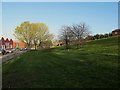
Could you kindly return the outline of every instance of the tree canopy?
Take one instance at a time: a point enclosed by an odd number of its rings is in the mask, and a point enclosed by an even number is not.
[[[35,50],[37,48],[37,46],[42,47],[43,47],[42,44],[44,42],[49,41],[49,42],[53,39],[53,35],[49,33],[49,30],[47,25],[43,23],[31,23],[28,21],[26,21],[21,24],[21,25],[16,27],[15,29],[14,36],[20,41],[25,43],[26,45],[26,47],[30,47],[31,44],[34,44]]]

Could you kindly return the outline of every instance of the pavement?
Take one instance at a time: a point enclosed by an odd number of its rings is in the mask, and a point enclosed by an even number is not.
[[[17,56],[18,55],[24,53],[22,52],[27,52],[25,51],[17,51],[19,50],[12,52],[14,53],[9,53],[5,55],[1,56],[0,57],[0,62],[4,62]]]

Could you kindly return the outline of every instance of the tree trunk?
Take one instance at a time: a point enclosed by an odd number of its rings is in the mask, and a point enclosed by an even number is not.
[[[36,40],[34,41],[35,51],[37,49],[37,45]]]
[[[41,43],[40,41],[39,46],[40,49],[44,47],[42,47],[42,41]]]
[[[65,40],[66,45],[66,49],[70,49],[69,48],[68,40]]]
[[[37,44],[35,44],[35,51],[37,48]]]

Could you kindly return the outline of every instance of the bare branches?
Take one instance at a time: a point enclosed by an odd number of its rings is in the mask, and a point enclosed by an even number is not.
[[[64,40],[64,41],[66,45],[66,49],[70,43],[70,42],[75,41],[77,41],[78,46],[82,41],[83,43],[83,38],[87,37],[90,33],[89,28],[89,26],[85,23],[81,23],[79,24],[75,24],[71,26],[63,26],[61,29],[62,33],[61,34],[61,39]]]

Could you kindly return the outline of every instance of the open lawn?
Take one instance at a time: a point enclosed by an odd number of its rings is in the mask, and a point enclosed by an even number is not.
[[[92,41],[87,43],[86,45],[81,48],[77,49],[73,48],[66,50],[62,47],[57,47],[55,48],[38,51],[30,51],[23,54],[13,59],[3,63],[2,65],[3,73],[2,71],[3,77],[3,88],[113,88],[118,87],[118,39],[119,38],[115,37],[114,38],[110,38],[106,39]]]

